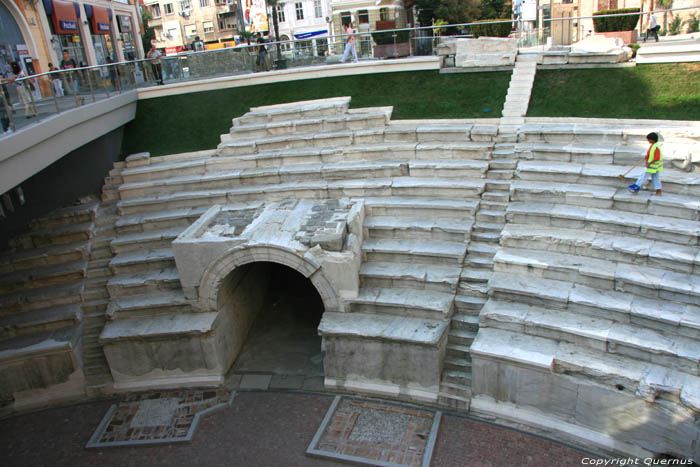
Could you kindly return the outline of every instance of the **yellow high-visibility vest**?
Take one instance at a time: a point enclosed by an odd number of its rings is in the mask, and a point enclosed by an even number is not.
[[[648,154],[648,158],[647,162],[649,163],[646,169],[646,172],[651,173],[656,173],[663,170],[663,155],[660,146],[658,142],[655,142],[650,148]],[[657,148],[659,152],[659,161],[652,162],[654,158],[654,154]]]

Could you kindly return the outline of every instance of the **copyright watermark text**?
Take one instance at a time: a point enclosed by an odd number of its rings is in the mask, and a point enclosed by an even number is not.
[[[587,465],[601,467],[614,466],[618,467],[629,466],[672,466],[693,465],[693,459],[677,459],[633,458],[600,459],[597,458],[582,458],[582,465]]]

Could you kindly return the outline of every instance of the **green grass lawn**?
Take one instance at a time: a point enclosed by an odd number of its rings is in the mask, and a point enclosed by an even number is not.
[[[419,119],[500,117],[510,79],[510,72],[440,74],[436,71],[421,71],[351,76],[287,82],[194,93],[138,101],[136,119],[127,125],[122,146],[122,156],[147,150],[152,156],[216,148],[220,135],[229,131],[232,118],[243,115],[250,107],[338,96],[352,96],[351,108],[382,106],[394,106],[392,119]]]
[[[609,68],[570,70],[538,70],[536,76],[527,117],[574,117],[684,120],[700,120],[700,63],[679,63],[677,64],[652,64],[626,68]]]

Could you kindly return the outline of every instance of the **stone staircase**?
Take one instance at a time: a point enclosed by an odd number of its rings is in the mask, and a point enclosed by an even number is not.
[[[117,162],[106,178],[102,191],[101,202],[96,214],[94,236],[91,241],[91,251],[85,284],[85,292],[82,305],[83,321],[82,349],[85,375],[88,394],[108,393],[112,391],[113,379],[101,345],[99,341],[99,337],[105,325],[108,307],[110,302],[107,284],[112,276],[109,266],[113,253],[110,245],[116,235],[115,224],[118,218],[116,204],[119,198],[118,186],[123,182],[121,173],[125,166],[125,162]]]
[[[64,208],[32,221],[28,232],[11,240],[9,250],[0,255],[0,319],[2,326],[0,337],[0,371],[3,375],[2,412],[6,413],[43,405],[46,399],[67,400],[84,397],[82,350],[81,342],[83,313],[81,306],[83,298],[91,292],[85,288],[91,254],[91,241],[94,235],[96,216],[99,204],[96,200],[88,199],[77,205]],[[35,368],[32,372],[21,372],[23,365]]]
[[[700,253],[700,175],[667,169],[663,171],[664,195],[658,197],[645,190],[633,196],[617,176],[630,168],[629,161],[638,161],[643,150],[643,131],[586,126],[524,125],[515,149],[517,164],[497,253],[493,258],[494,273],[488,283],[489,297],[480,313],[480,330],[470,352],[477,363],[475,393],[477,407],[489,406],[480,395],[498,398],[505,387],[496,382],[501,377],[513,395],[508,401],[531,410],[540,410],[561,418],[561,427],[570,423],[629,442],[644,438],[648,448],[685,456],[695,448],[696,419],[700,398],[700,340]],[[624,406],[639,418],[658,419],[673,405],[677,436],[671,443],[654,441],[653,427],[640,425],[623,433],[610,428],[610,413]],[[585,412],[578,408],[584,393],[588,399]],[[641,169],[635,169],[628,177],[636,177]],[[528,417],[511,412],[510,417]]]
[[[510,134],[515,133],[524,122],[524,118],[527,113],[533,84],[535,78],[538,54],[525,54],[521,53],[516,56],[516,60],[504,106],[499,131],[500,134]]]

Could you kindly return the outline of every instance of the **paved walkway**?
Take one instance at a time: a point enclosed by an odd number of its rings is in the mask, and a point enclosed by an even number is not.
[[[224,466],[325,466],[340,465],[337,461],[308,457],[305,453],[334,398],[333,394],[301,392],[266,391],[236,391],[231,405],[202,417],[190,443],[86,449],[86,444],[115,400],[90,402],[68,407],[49,409],[4,420],[0,424],[0,436],[4,466],[84,466]],[[590,454],[541,438],[455,414],[443,412],[430,465],[443,467],[456,466],[578,466]]]

